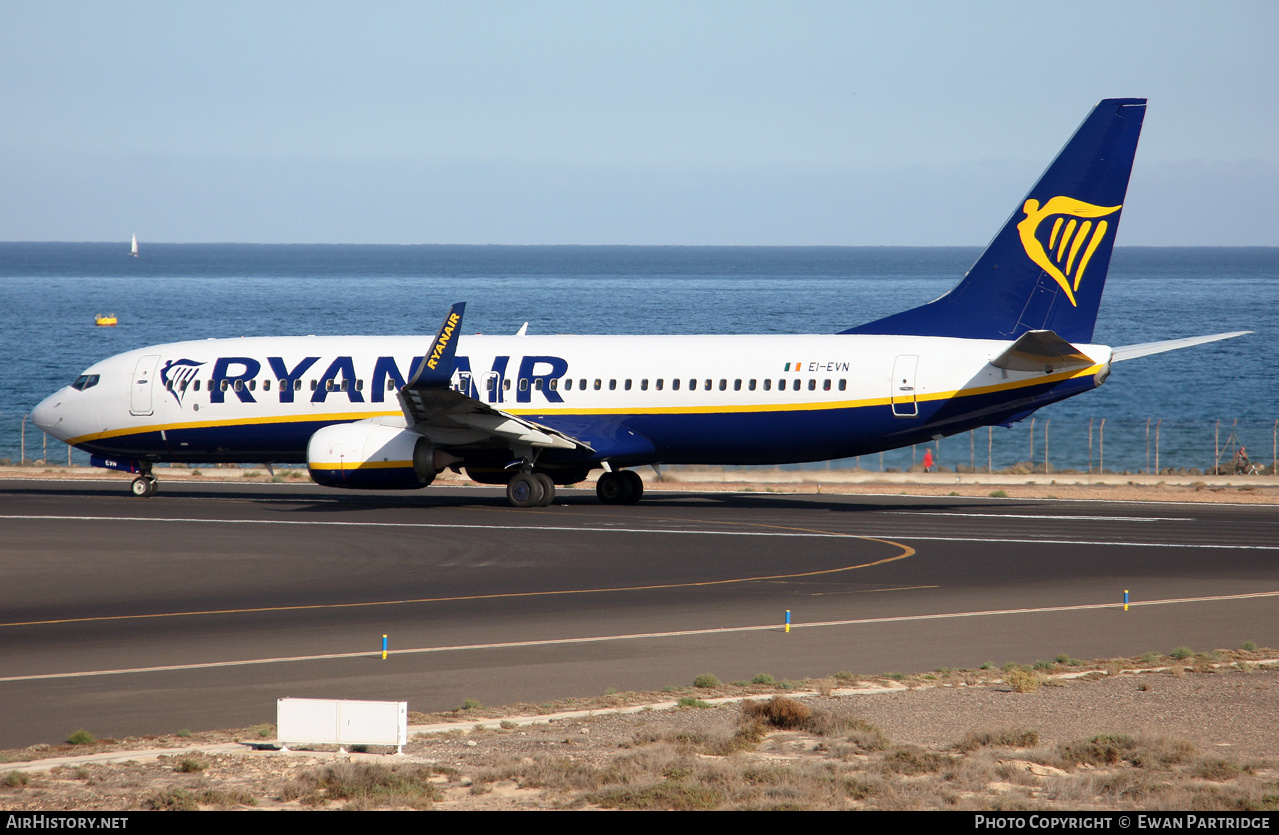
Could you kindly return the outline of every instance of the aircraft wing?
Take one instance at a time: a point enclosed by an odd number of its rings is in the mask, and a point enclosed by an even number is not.
[[[1233,338],[1252,333],[1252,331],[1239,331],[1202,336],[1121,346],[1113,349],[1112,362],[1116,362],[1164,352],[1206,343]]]
[[[451,389],[410,389],[406,386],[398,395],[409,428],[445,443],[453,442],[472,443],[481,442],[484,436],[514,444],[561,449],[581,449],[593,453],[590,446],[570,436],[532,421],[498,410],[461,392]]]
[[[408,427],[443,444],[474,445],[496,440],[502,443],[561,449],[578,449],[595,452],[588,444],[556,430],[497,409],[450,387],[455,365],[456,344],[466,303],[453,305],[431,347],[397,395]]]

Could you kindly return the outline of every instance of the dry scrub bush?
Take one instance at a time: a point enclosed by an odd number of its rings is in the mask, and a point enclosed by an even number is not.
[[[1039,676],[1032,672],[1018,668],[1008,671],[1005,675],[1005,681],[1015,693],[1031,693],[1036,691],[1040,686],[1042,682]]]
[[[358,801],[358,808],[373,808],[379,805],[410,806],[416,808],[423,808],[443,798],[442,790],[432,781],[434,770],[428,767],[392,768],[376,764],[354,762],[338,764],[306,772],[283,790],[282,799],[301,799],[305,805],[322,805],[331,800]]]
[[[813,710],[803,703],[784,696],[776,696],[766,702],[756,702],[748,699],[742,703],[743,714],[750,720],[765,722],[778,728],[787,729],[800,729],[805,727],[813,714]]]
[[[970,752],[983,747],[997,747],[1019,749],[1031,748],[1039,744],[1039,732],[1030,729],[1012,728],[1006,728],[995,730],[967,732],[954,746],[957,750],[964,752]]]

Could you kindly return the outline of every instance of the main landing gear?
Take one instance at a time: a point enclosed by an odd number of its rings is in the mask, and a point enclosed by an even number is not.
[[[511,478],[507,486],[507,500],[513,507],[542,507],[549,506],[555,498],[555,485],[552,479],[544,473],[534,472],[520,472]]]
[[[602,503],[611,505],[634,504],[638,502],[642,496],[644,489],[643,481],[637,473],[631,470],[605,472],[597,481],[597,495]]]
[[[511,478],[507,485],[507,499],[512,507],[547,507],[554,501],[556,487],[550,476],[540,472],[519,472]],[[641,498],[644,491],[643,481],[636,471],[622,470],[605,473],[598,479],[596,493],[601,502],[608,505],[636,504]]]
[[[151,497],[155,495],[158,490],[158,481],[149,472],[134,479],[131,485],[131,491],[134,496],[141,497]]]

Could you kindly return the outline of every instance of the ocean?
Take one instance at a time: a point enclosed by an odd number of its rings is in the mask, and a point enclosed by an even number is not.
[[[419,334],[428,342],[452,302],[467,301],[466,332],[513,333],[527,321],[530,334],[831,333],[931,300],[954,286],[981,251],[975,247],[753,247],[146,244],[134,259],[126,243],[0,243],[0,459],[20,459],[23,418],[39,400],[71,381],[90,363],[121,351],[184,339],[264,335]],[[1049,462],[1056,470],[1098,468],[1103,418],[1105,469],[1136,472],[1168,467],[1209,468],[1218,449],[1227,460],[1235,442],[1246,443],[1254,462],[1271,460],[1279,416],[1279,247],[1119,248],[1114,253],[1094,340],[1112,346],[1248,328],[1257,332],[1247,337],[1119,363],[1102,388],[1038,411],[1032,422],[944,439],[936,447],[941,465],[987,465],[1002,468],[1021,461]],[[907,448],[860,460],[866,469],[907,467],[924,452]],[[40,432],[27,425],[26,458],[46,455]],[[66,463],[66,446],[52,440],[46,449],[50,462]],[[116,313],[120,323],[115,329],[94,327],[97,313]],[[87,465],[87,455],[75,451],[73,462]]]

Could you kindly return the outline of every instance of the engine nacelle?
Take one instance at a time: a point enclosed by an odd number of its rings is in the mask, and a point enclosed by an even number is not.
[[[325,427],[311,435],[307,450],[307,462],[310,475],[315,482],[323,486],[358,489],[416,489],[429,485],[451,456],[435,449],[428,439],[414,432],[383,425],[358,422]]]

